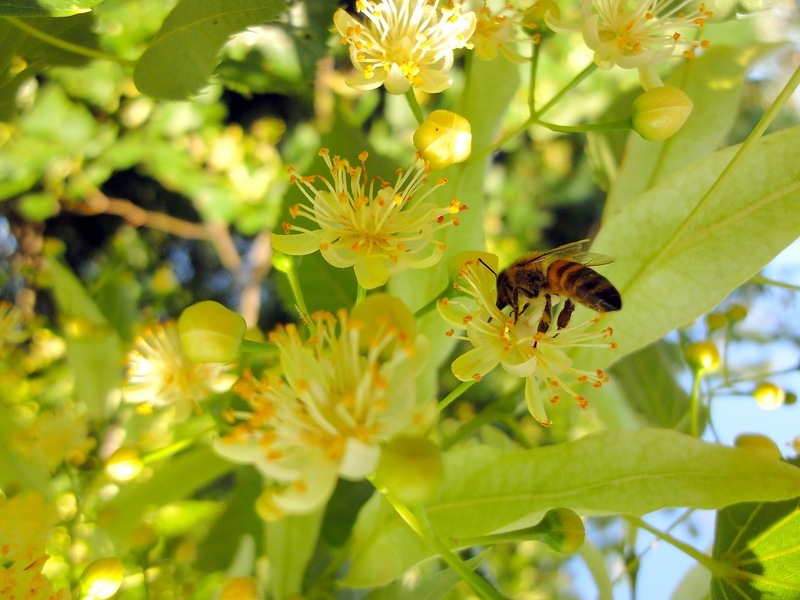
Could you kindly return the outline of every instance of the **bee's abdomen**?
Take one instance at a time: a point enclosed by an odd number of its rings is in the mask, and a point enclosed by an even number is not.
[[[604,277],[590,268],[576,262],[565,260],[555,260],[547,267],[548,287],[555,293],[566,296],[594,310],[607,312],[620,310],[622,305],[619,293],[613,285]]]

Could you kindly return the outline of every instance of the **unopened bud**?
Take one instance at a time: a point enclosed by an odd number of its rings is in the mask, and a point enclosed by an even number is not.
[[[424,438],[400,437],[388,443],[382,450],[376,473],[378,483],[403,502],[411,504],[421,502],[431,497],[438,489],[444,477],[444,471],[442,457],[438,447],[431,441]]]
[[[786,395],[784,389],[770,382],[761,382],[756,387],[753,394],[757,404],[762,408],[766,410],[771,410],[782,406],[785,402]]]
[[[781,459],[782,457],[780,450],[773,440],[763,435],[757,434],[739,434],[735,440],[735,446],[741,448],[754,452],[766,458],[773,459]]]
[[[80,580],[81,588],[85,595],[98,600],[104,600],[110,598],[117,593],[121,586],[125,574],[122,562],[119,558],[113,557],[108,557],[95,560],[87,566],[82,575]]]
[[[659,141],[667,139],[676,133],[683,125],[691,113],[693,104],[690,98],[681,89],[671,86],[661,86],[649,90],[638,97],[634,101],[632,107],[632,119],[633,129],[644,139],[650,141]]]
[[[453,164],[465,161],[471,153],[471,143],[472,137],[470,124],[466,119],[455,113],[444,110],[436,110],[431,113],[414,133],[413,143],[424,159],[428,161],[432,170],[441,170]]]
[[[720,357],[719,352],[714,344],[709,341],[702,341],[690,344],[685,348],[684,353],[685,357],[691,368],[695,371],[714,371],[719,367],[720,361]]]
[[[189,306],[181,315],[178,322],[178,330],[183,350],[187,357],[194,362],[229,363],[238,360],[241,344],[247,327],[243,317],[219,303],[212,301],[204,301]]]
[[[252,577],[235,577],[226,580],[222,585],[219,594],[219,600],[258,600],[258,582]]]
[[[143,461],[138,451],[132,447],[122,446],[115,451],[107,460],[105,468],[107,474],[116,482],[124,482],[129,481],[139,475],[143,468]]]

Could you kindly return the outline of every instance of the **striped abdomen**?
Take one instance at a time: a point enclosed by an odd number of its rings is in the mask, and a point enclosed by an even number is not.
[[[568,260],[556,259],[547,266],[547,275],[548,287],[553,294],[565,296],[584,305],[596,311],[607,312],[620,310],[622,305],[620,295],[616,288],[604,277],[592,269],[582,264]]]

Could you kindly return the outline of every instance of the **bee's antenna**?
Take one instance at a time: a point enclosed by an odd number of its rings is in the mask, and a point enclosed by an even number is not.
[[[482,258],[479,258],[478,261],[485,266],[488,270],[494,274],[497,279],[497,274],[488,264],[484,262]]]

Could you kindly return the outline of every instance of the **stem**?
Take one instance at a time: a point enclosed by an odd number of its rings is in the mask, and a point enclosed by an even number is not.
[[[41,31],[30,25],[26,22],[11,16],[6,16],[5,19],[14,26],[31,36],[53,46],[72,53],[90,58],[105,60],[126,65],[131,67],[135,65],[135,61],[126,60],[116,56],[95,50],[69,42]]]
[[[357,289],[356,304],[360,303],[362,301],[366,298],[367,292],[367,290],[360,285],[361,284],[358,284]]]
[[[418,124],[422,124],[424,120],[424,116],[420,105],[415,96],[414,92],[413,87],[407,91],[405,95],[410,107],[413,114]]]
[[[242,353],[267,353],[274,352],[276,348],[274,344],[245,339],[243,339],[240,348]]]
[[[538,71],[538,64],[540,52],[540,44],[534,44],[532,48],[532,53],[530,69],[530,77],[528,97],[528,103],[530,114],[532,115],[536,114],[535,107],[535,90]]]
[[[699,437],[699,396],[701,375],[699,371],[694,373],[694,378],[690,401],[690,435],[695,438]]]
[[[598,67],[593,63],[585,68],[579,73],[560,91],[537,112],[532,117],[537,118],[541,116],[555,105],[569,92],[576,87]]]
[[[667,533],[660,530],[650,525],[640,518],[633,516],[625,516],[624,518],[638,527],[647,531],[681,551],[709,570],[714,575],[724,578],[734,576],[733,569],[727,564],[720,562],[701,552],[692,546],[681,541]]]
[[[462,382],[460,385],[437,404],[438,411],[441,411],[458,398],[477,382],[475,379],[470,381]]]
[[[551,130],[552,131],[568,133],[579,133],[597,131],[614,131],[631,129],[631,119],[628,117],[616,121],[612,121],[604,123],[588,123],[580,125],[561,125],[534,119],[533,123]]]
[[[757,273],[751,280],[754,284],[767,285],[787,289],[793,291],[800,291],[800,286],[792,284],[771,279]]]
[[[304,298],[295,266],[294,260],[289,260],[285,268],[282,269],[287,277],[294,296],[296,305],[303,316],[308,315],[308,311],[305,303]]]
[[[434,531],[425,518],[421,518],[411,509],[389,493],[384,490],[379,490],[399,515],[414,532],[431,545],[443,560],[467,583],[476,591],[481,598],[493,600],[505,600],[505,597],[496,590],[484,579],[475,573],[454,554]]]

